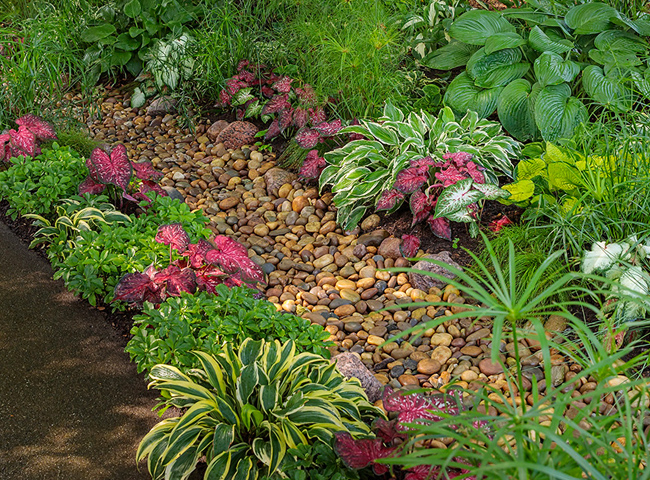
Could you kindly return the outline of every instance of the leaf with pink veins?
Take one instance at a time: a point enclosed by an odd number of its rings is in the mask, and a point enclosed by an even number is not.
[[[91,154],[90,160],[94,167],[98,180],[102,183],[115,185],[126,191],[132,175],[132,165],[128,158],[125,145],[119,144],[112,149],[110,156],[100,148],[96,148]]]
[[[125,275],[120,279],[115,288],[113,301],[124,301],[130,303],[142,304],[147,289],[155,287],[149,275],[137,272],[135,273],[129,273]]]
[[[193,294],[196,290],[196,277],[194,271],[189,268],[182,269],[174,265],[170,265],[156,274],[154,278],[154,283],[159,284],[165,283],[167,293],[171,296],[180,296],[181,292],[185,292]]]
[[[148,161],[143,162],[132,162],[132,166],[135,173],[136,177],[142,180],[156,180],[165,176],[154,168],[152,163]]]
[[[354,469],[360,469],[372,465],[375,475],[382,475],[388,472],[388,465],[375,463],[376,460],[389,457],[396,451],[396,447],[386,447],[381,439],[359,439],[355,440],[348,432],[335,432],[335,450],[347,467]]]
[[[189,236],[180,223],[174,223],[160,226],[155,237],[156,242],[167,245],[181,253],[186,251],[190,242]]]
[[[298,131],[295,136],[295,140],[298,145],[302,148],[306,149],[310,149],[315,147],[320,139],[320,133],[315,130],[305,127]]]
[[[417,253],[420,246],[420,240],[417,236],[407,234],[403,236],[403,240],[402,244],[400,248],[402,255],[406,258],[413,258]]]
[[[8,133],[11,139],[13,146],[23,152],[25,152],[21,154],[32,157],[35,156],[36,146],[36,137],[26,126],[19,126],[18,131],[11,129]]]
[[[53,127],[47,122],[35,115],[31,114],[28,114],[16,120],[16,124],[23,126],[30,130],[36,137],[42,140],[56,140],[57,136]]]
[[[425,165],[417,167],[409,167],[398,172],[394,186],[398,190],[406,194],[413,193],[424,185],[429,179],[429,167]]]
[[[392,210],[398,207],[403,201],[405,197],[404,194],[395,189],[385,190],[380,197],[376,206],[376,211],[387,210]]]
[[[107,185],[100,183],[96,182],[90,175],[79,185],[78,189],[79,195],[83,195],[83,194],[87,193],[95,195],[102,193],[105,189]]]
[[[214,249],[213,245],[204,239],[200,239],[197,243],[188,245],[188,249],[182,255],[189,257],[190,264],[193,268],[197,269],[203,266],[206,260],[206,256],[207,252]]]
[[[433,234],[440,238],[451,241],[451,230],[449,220],[443,217],[441,218],[436,218],[433,216],[428,216],[427,222]]]

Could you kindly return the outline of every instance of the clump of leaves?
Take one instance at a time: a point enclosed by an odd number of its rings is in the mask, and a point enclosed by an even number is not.
[[[79,194],[82,195],[86,193],[101,194],[107,189],[118,189],[120,202],[122,198],[133,202],[144,201],[149,203],[151,199],[146,194],[152,192],[162,196],[167,196],[167,192],[155,182],[162,177],[162,173],[155,170],[151,162],[133,162],[129,160],[125,145],[118,144],[108,153],[101,148],[95,148],[86,163],[89,173],[85,180],[79,185]],[[135,171],[135,180],[132,176]]]
[[[213,354],[220,353],[224,342],[238,347],[246,338],[284,341],[293,340],[299,352],[306,351],[329,357],[327,347],[334,344],[326,341],[329,335],[320,325],[310,324],[309,320],[279,311],[268,301],[258,298],[259,292],[245,287],[229,287],[224,284],[214,286],[214,294],[204,291],[193,294],[182,292],[179,296],[169,297],[158,306],[148,303],[144,304],[142,313],[134,317],[134,325],[131,331],[132,337],[125,349],[137,366],[138,372],[149,371],[155,364],[164,363],[177,367],[184,372],[201,366],[192,351],[198,350]]]
[[[335,434],[335,449],[345,464],[350,468],[359,469],[371,466],[375,475],[382,476],[389,473],[388,465],[376,462],[381,459],[398,456],[411,448],[415,432],[410,425],[427,425],[445,418],[458,415],[460,411],[459,401],[450,395],[427,395],[394,391],[390,387],[386,387],[383,393],[383,406],[386,411],[396,413],[397,417],[390,422],[380,418],[376,419],[373,425],[376,434],[375,438],[354,439],[348,432],[339,432]],[[465,476],[469,471],[462,469],[442,469],[438,466],[421,465],[402,471],[404,480],[425,480],[431,478],[455,478],[461,476],[468,479],[477,478]],[[460,464],[462,459],[455,459]]]
[[[8,162],[13,157],[34,157],[40,155],[41,151],[39,147],[39,143],[44,140],[56,140],[57,136],[52,126],[35,115],[28,114],[16,120],[16,124],[19,126],[18,130],[10,129],[6,133],[0,134],[0,161]]]
[[[114,301],[121,301],[141,305],[146,301],[159,304],[170,296],[179,296],[182,292],[193,293],[198,290],[216,294],[216,286],[222,283],[228,286],[240,286],[246,284],[253,286],[258,282],[264,282],[264,275],[259,266],[249,259],[246,248],[225,235],[217,235],[211,242],[203,239],[191,245],[189,236],[180,223],[160,225],[155,238],[156,242],[169,246],[169,265],[163,269],[156,269],[153,264],[146,268],[144,272],[129,273],[123,276],[115,288]],[[173,260],[173,250],[187,258]]]
[[[376,206],[377,211],[385,210],[391,213],[397,210],[410,194],[409,203],[413,217],[412,225],[425,221],[436,236],[451,241],[451,232],[450,221],[469,223],[472,236],[478,235],[479,202],[507,197],[510,195],[495,184],[487,182],[483,173],[484,169],[472,161],[472,155],[465,152],[443,154],[444,163],[428,157],[410,161],[410,167],[400,171],[392,188],[383,192]]]

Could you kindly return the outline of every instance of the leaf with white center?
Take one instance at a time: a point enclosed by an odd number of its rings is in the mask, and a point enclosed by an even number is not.
[[[582,271],[586,274],[590,274],[597,271],[602,271],[607,269],[613,265],[620,257],[623,252],[623,247],[617,243],[607,244],[604,242],[597,242],[592,247],[591,251],[586,252],[582,264]]]
[[[494,200],[500,198],[507,198],[511,195],[509,192],[504,190],[497,185],[488,183],[484,184],[474,183],[473,187],[484,195],[487,200]]]
[[[483,198],[483,194],[476,190],[471,190],[473,183],[473,179],[464,179],[446,188],[440,195],[437,201],[436,206],[435,217],[438,218],[452,214]]]

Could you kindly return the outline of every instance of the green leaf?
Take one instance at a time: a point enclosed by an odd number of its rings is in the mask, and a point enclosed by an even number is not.
[[[236,393],[238,401],[243,404],[248,402],[250,396],[258,384],[259,375],[258,374],[258,368],[256,364],[252,363],[243,367],[240,373],[240,378],[237,380]]]
[[[87,28],[81,35],[81,40],[88,43],[92,43],[105,38],[112,34],[116,32],[116,28],[111,24],[103,24],[98,26]]]
[[[580,72],[580,66],[576,63],[569,60],[564,61],[560,55],[550,52],[545,52],[537,58],[534,63],[534,70],[537,80],[543,88],[548,85],[558,85],[565,82],[572,82]]]
[[[450,106],[457,115],[465,115],[468,110],[476,111],[480,118],[485,118],[492,114],[496,109],[498,97],[502,90],[502,87],[487,89],[482,89],[476,86],[471,78],[466,72],[461,72],[449,85],[445,94],[444,100],[445,105]]]
[[[495,200],[499,198],[506,198],[510,196],[509,192],[505,191],[497,185],[489,183],[482,184],[474,183],[473,188],[478,191],[484,195],[485,199],[490,200]]]
[[[517,48],[528,43],[520,35],[514,32],[508,32],[504,33],[498,33],[491,36],[486,40],[485,47],[485,52],[489,55],[500,50]]]
[[[576,194],[582,182],[579,172],[575,168],[564,162],[553,162],[548,165],[548,178],[549,184],[557,189],[564,191],[570,194]]]
[[[124,14],[128,17],[133,19],[140,15],[142,8],[141,3],[137,0],[132,0],[124,5]]]
[[[502,33],[515,32],[515,27],[508,22],[500,13],[491,11],[481,10],[470,10],[459,17],[450,27],[448,32],[451,37],[462,42],[473,45],[484,45],[489,37],[498,33]]]
[[[573,134],[576,127],[581,123],[586,121],[588,117],[587,109],[581,101],[576,98],[571,96],[571,90],[568,84],[564,83],[559,85],[552,85],[544,87],[537,97],[535,104],[535,119],[542,136],[547,141],[554,141],[560,138],[570,138]]]
[[[249,457],[245,457],[238,462],[233,480],[256,480],[258,476],[257,468],[253,461],[253,459]]]
[[[526,63],[518,63],[522,57],[520,49],[506,49],[487,55],[485,48],[480,48],[470,59],[467,65],[467,72],[474,81],[475,85],[479,87],[486,88],[500,87],[506,85],[512,81],[522,77],[528,70],[530,66]]]
[[[112,54],[110,58],[110,62],[111,66],[123,66],[130,60],[132,55],[130,52],[115,50]]]
[[[262,412],[258,410],[255,406],[247,403],[241,409],[241,420],[243,425],[246,430],[250,430],[258,427],[262,423],[264,416]]]
[[[518,140],[522,142],[535,139],[538,135],[538,131],[534,115],[534,111],[535,99],[542,87],[537,83],[531,87],[530,83],[524,79],[518,79],[505,86],[498,98],[497,107],[498,117],[504,128],[507,132]]]
[[[364,122],[366,126],[372,135],[378,140],[384,144],[391,145],[397,145],[399,142],[398,138],[395,132],[391,129],[383,126],[377,123],[371,122]]]
[[[239,352],[239,358],[241,362],[244,366],[250,365],[257,360],[260,355],[262,349],[263,343],[261,340],[255,341],[249,338],[241,344]]]
[[[597,34],[613,26],[609,19],[619,17],[618,11],[608,5],[598,2],[591,2],[572,7],[566,14],[564,19],[569,28],[574,30],[574,35],[580,35]]]
[[[477,201],[484,196],[481,192],[471,189],[473,182],[472,178],[468,178],[460,181],[444,189],[437,200],[435,212],[435,218],[445,217],[458,211]]]
[[[521,180],[505,185],[501,188],[510,193],[510,197],[508,198],[508,202],[516,202],[514,203],[523,202],[529,200],[534,194],[535,188],[535,184],[530,180]]]
[[[531,158],[533,159],[524,160],[520,162],[517,166],[516,173],[516,178],[518,181],[525,180],[531,180],[537,176],[546,174],[546,169],[547,165],[545,161],[540,158]]]
[[[599,103],[610,108],[615,111],[620,112],[628,111],[632,107],[633,99],[631,90],[622,85],[621,80],[605,76],[601,67],[593,65],[590,65],[583,70],[582,81],[586,93]]]
[[[572,42],[566,39],[554,39],[538,26],[536,26],[531,29],[529,36],[529,43],[532,48],[540,52],[551,52],[559,54],[569,52],[575,46]]]
[[[129,34],[123,33],[118,36],[114,46],[118,48],[122,49],[126,51],[132,51],[138,49],[141,43],[136,39],[132,38]]]
[[[390,120],[398,122],[402,122],[404,119],[404,114],[399,108],[395,107],[390,100],[387,100],[383,110],[383,116]]]
[[[231,425],[222,423],[219,423],[215,428],[213,445],[212,448],[212,457],[218,456],[227,451],[231,446],[235,436],[235,425]]]
[[[650,100],[650,69],[646,69],[644,76],[638,72],[630,72],[630,76],[634,81],[634,83],[637,88],[638,92],[646,98]]]
[[[449,70],[466,65],[473,53],[477,51],[478,47],[454,40],[453,39],[450,43],[428,54],[422,61],[423,64],[432,69],[441,70]]]
[[[643,53],[648,50],[648,44],[640,37],[631,33],[618,30],[608,30],[599,34],[594,41],[595,47],[600,50],[615,50],[625,52]]]

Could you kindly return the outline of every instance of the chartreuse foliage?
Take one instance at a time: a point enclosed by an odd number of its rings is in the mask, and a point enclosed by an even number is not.
[[[460,116],[469,109],[477,111],[483,119],[496,111],[503,126],[514,137],[522,141],[541,138],[548,141],[571,137],[580,123],[586,122],[596,107],[618,112],[627,112],[650,99],[650,71],[646,63],[650,48],[645,37],[650,36],[650,15],[642,14],[632,20],[604,3],[590,2],[570,8],[563,17],[538,9],[514,9],[501,12],[474,10],[464,13],[448,27],[450,42],[427,56],[423,62],[433,69],[448,70],[462,66],[466,69],[451,82],[443,100]]]
[[[496,183],[497,171],[511,177],[513,169],[511,159],[519,153],[519,143],[503,134],[499,124],[479,119],[475,112],[470,112],[457,123],[451,109],[443,109],[438,118],[424,111],[406,114],[387,101],[380,122],[363,121],[361,125],[355,125],[344,128],[338,133],[361,135],[366,139],[355,140],[338,149],[324,154],[328,165],[319,177],[320,188],[331,184],[335,204],[338,209],[338,219],[345,229],[352,229],[377,202],[385,189],[395,184],[399,173],[410,166],[411,162],[429,156],[442,160],[443,155],[450,152],[465,152],[474,155],[473,161],[485,170],[485,175],[492,183]]]
[[[169,297],[156,308],[152,303],[145,303],[141,314],[134,316],[134,325],[131,331],[132,337],[126,348],[139,371],[150,371],[155,364],[165,363],[185,371],[200,366],[197,357],[191,353],[195,349],[215,355],[220,352],[224,342],[239,346],[246,338],[284,341],[293,340],[299,352],[306,351],[329,356],[327,339],[329,335],[321,326],[312,324],[306,319],[278,311],[269,301],[256,298],[254,290],[242,287],[228,287],[222,284],[215,287],[216,295],[206,292],[189,293],[183,292],[177,297]]]
[[[141,442],[137,454],[138,461],[146,458],[149,472],[154,480],[166,478],[184,478],[194,470],[199,459],[204,455],[208,465],[204,476],[205,480],[256,479],[263,475],[282,474],[288,449],[320,442],[329,445],[335,432],[350,432],[354,437],[371,433],[365,421],[382,414],[369,404],[358,381],[344,379],[336,370],[336,366],[318,355],[305,352],[297,355],[295,342],[269,342],[246,339],[237,352],[227,343],[219,355],[196,351],[201,367],[186,374],[169,365],[157,365],[150,371],[151,386],[159,390],[167,398],[163,405],[187,409],[182,417],[167,418],[154,427]]]

